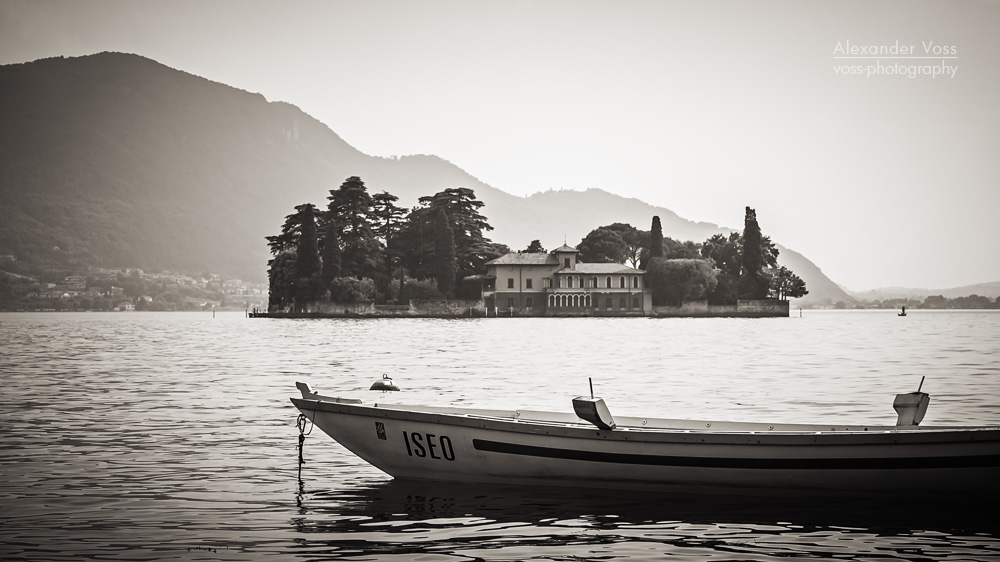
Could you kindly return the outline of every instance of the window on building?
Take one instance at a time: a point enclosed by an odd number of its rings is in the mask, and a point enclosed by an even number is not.
[[[531,280],[530,278],[525,281],[525,285],[527,289],[531,289],[532,287],[532,278]]]
[[[527,297],[525,301],[525,306],[528,310],[533,308],[533,298],[529,297]]]
[[[598,285],[598,278],[596,277],[592,277],[590,286],[595,289]]]
[[[606,300],[606,309],[611,310],[613,306],[613,301],[612,297],[607,297]]]
[[[627,305],[626,301],[626,297],[620,297],[619,304],[619,308],[624,310],[625,309]]]
[[[640,301],[639,297],[633,297],[633,302],[632,307],[637,310],[640,309]]]
[[[612,279],[609,275],[606,279],[606,286],[607,288],[611,288],[612,286]]]
[[[566,268],[570,268],[570,258],[564,258],[564,267]]]
[[[507,300],[508,308],[513,308],[515,304],[515,299],[513,298],[508,298]]]
[[[626,288],[626,281],[624,276],[621,276],[619,280],[619,287],[622,288]]]
[[[508,278],[507,283],[507,288],[511,289],[514,288],[514,279],[512,278]]]
[[[543,281],[543,288],[551,288],[552,286],[552,279],[550,278],[544,278]]]
[[[638,288],[639,286],[639,280],[638,276],[634,276],[632,279],[632,287],[634,288]]]

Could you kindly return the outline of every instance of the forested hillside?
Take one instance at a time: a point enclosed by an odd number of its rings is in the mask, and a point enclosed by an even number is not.
[[[0,67],[0,230],[0,254],[13,254],[21,263],[42,262],[71,266],[138,267],[149,270],[208,271],[263,281],[269,256],[265,240],[296,205],[308,202],[322,204],[328,192],[351,176],[360,176],[373,194],[386,191],[398,196],[400,206],[414,206],[418,198],[452,187],[470,187],[485,204],[482,212],[493,226],[492,239],[516,249],[537,238],[553,248],[565,240],[573,244],[601,223],[628,222],[644,228],[654,214],[662,217],[664,234],[680,240],[702,240],[722,229],[716,225],[688,221],[665,209],[596,189],[584,191],[552,191],[521,198],[491,187],[438,156],[374,157],[360,153],[328,127],[296,107],[176,70],[135,54],[105,53],[75,58],[56,58]],[[814,299],[851,300],[813,265],[795,253],[783,249],[781,259],[806,280]],[[747,201],[732,201],[736,221]]]

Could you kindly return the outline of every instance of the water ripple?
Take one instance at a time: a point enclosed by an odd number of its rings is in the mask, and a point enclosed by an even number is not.
[[[753,320],[544,319],[388,320],[248,320],[241,313],[29,314],[0,314],[0,558],[7,560],[259,560],[276,556],[316,560],[645,560],[669,557],[700,560],[786,560],[792,558],[974,560],[1000,560],[1000,530],[959,506],[844,504],[733,498],[715,499],[577,491],[420,484],[393,481],[319,433],[307,438],[302,482],[298,482],[296,411],[288,401],[297,379],[334,394],[355,392],[382,399],[366,389],[386,372],[404,389],[398,402],[569,411],[568,397],[588,392],[587,377],[618,415],[736,419],[746,421],[893,424],[892,396],[923,383],[933,399],[924,424],[1000,424],[1000,314],[939,312],[907,316],[872,311],[808,313],[801,318]]]

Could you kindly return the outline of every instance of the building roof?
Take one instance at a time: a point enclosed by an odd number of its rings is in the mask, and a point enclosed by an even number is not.
[[[574,269],[565,269],[558,272],[560,274],[604,275],[611,274],[644,274],[645,270],[634,269],[623,264],[613,263],[577,263]]]
[[[565,244],[564,245],[552,251],[552,253],[563,252],[579,253],[579,250],[577,248],[571,247]]]
[[[559,260],[553,255],[548,253],[538,252],[512,252],[488,262],[484,265],[557,265]]]

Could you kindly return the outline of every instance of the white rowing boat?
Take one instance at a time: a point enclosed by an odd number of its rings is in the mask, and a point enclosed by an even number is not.
[[[574,413],[495,410],[365,403],[360,399],[322,396],[303,383],[296,383],[303,396],[290,399],[306,418],[357,456],[397,479],[710,492],[861,494],[941,493],[971,495],[996,494],[1000,485],[1000,427],[920,427],[930,397],[920,392],[897,395],[894,406],[900,415],[896,426],[776,424],[613,417],[601,398],[574,398]]]

